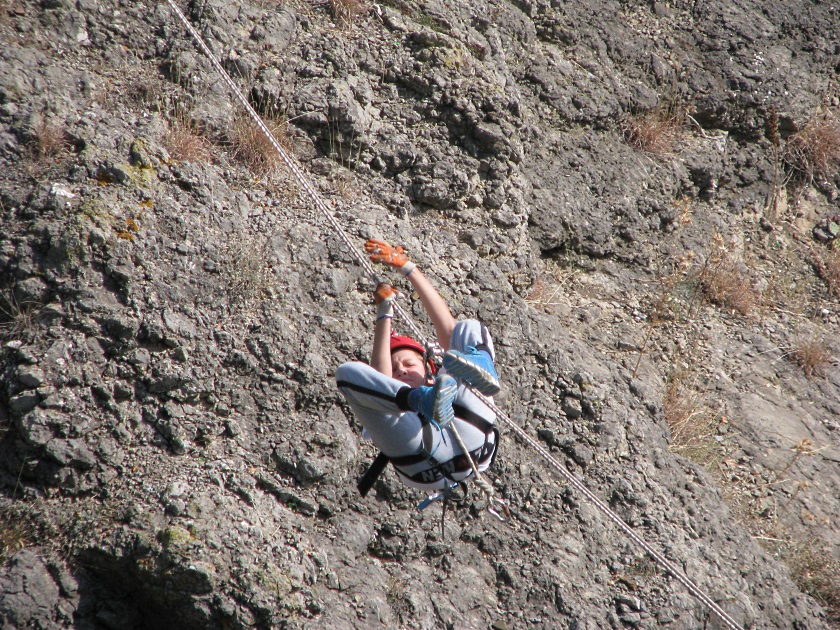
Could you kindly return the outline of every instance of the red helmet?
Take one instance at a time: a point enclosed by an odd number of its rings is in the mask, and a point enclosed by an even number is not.
[[[417,352],[425,358],[426,356],[426,349],[421,343],[407,336],[398,335],[393,331],[390,338],[390,351],[392,354],[399,349],[410,349]],[[433,375],[436,371],[436,368],[432,360],[428,358],[427,363],[429,372]]]

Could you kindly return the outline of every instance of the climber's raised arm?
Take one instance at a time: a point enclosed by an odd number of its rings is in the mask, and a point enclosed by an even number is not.
[[[395,268],[408,279],[414,289],[418,294],[423,305],[434,326],[438,343],[446,352],[450,348],[452,333],[456,322],[447,304],[431,283],[415,264],[409,260],[402,247],[393,247],[386,242],[375,239],[369,239],[365,244],[365,249],[371,256],[371,260],[389,265]]]
[[[370,365],[376,370],[387,377],[393,377],[391,350],[391,337],[392,327],[391,323],[393,312],[392,305],[397,293],[392,286],[386,283],[380,283],[374,293],[374,300],[376,307],[376,314],[373,347]]]

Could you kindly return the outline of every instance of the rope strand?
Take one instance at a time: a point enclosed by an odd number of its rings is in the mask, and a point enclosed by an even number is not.
[[[533,449],[557,472],[577,490],[582,494],[627,535],[632,540],[645,551],[692,594],[711,609],[731,630],[744,630],[741,626],[730,616],[696,584],[659,552],[640,536],[620,517],[604,503],[584,484],[572,473],[563,466],[538,442],[514,422],[490,400],[479,391],[472,389],[473,393],[498,416],[504,418],[508,426]]]
[[[712,611],[732,630],[745,630],[697,585],[640,536],[534,439],[530,436],[489,399],[478,391],[470,387],[474,394],[532,448],[543,457],[550,466],[583,495],[692,594]],[[199,34],[173,0],[166,1],[248,114],[272,145],[303,189],[343,242],[347,250],[355,259],[376,285],[381,281],[369,261],[360,251],[335,217],[295,160],[279,143],[266,125],[244,96]],[[418,340],[425,342],[425,338],[418,326],[402,306],[395,303],[394,308]],[[481,477],[471,457],[470,462],[476,475],[476,484],[492,499],[493,487]],[[454,431],[455,437],[463,451],[469,455],[458,433]]]
[[[353,241],[332,213],[320,195],[306,176],[297,162],[281,145],[259,115],[253,108],[200,35],[173,0],[167,0],[169,5],[236,98],[256,125],[268,140],[311,200],[346,246],[346,250],[351,254],[375,284],[379,284],[381,280],[366,257],[358,250]],[[395,302],[394,308],[418,340],[426,341],[422,332],[402,306]]]

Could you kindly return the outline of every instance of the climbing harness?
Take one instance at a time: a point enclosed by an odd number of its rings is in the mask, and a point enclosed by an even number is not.
[[[482,446],[470,452],[461,441],[456,427],[450,424],[453,434],[463,453],[443,463],[434,458],[434,427],[440,432],[440,427],[420,414],[423,425],[423,438],[420,452],[415,454],[391,458],[380,452],[374,461],[360,479],[357,485],[360,493],[365,496],[390,461],[399,473],[412,481],[420,483],[433,483],[443,479],[455,484],[452,475],[471,471],[476,474],[477,466],[485,464],[491,465],[498,451],[500,436],[497,426],[457,403],[453,405],[454,414],[460,420],[473,426],[485,435],[485,440]],[[425,461],[429,462],[431,467],[412,476],[403,471],[400,466],[410,466]],[[505,511],[502,507],[504,503],[500,498],[490,502]],[[479,472],[475,477],[480,488],[482,479]],[[497,511],[491,510],[498,518],[502,518]],[[487,490],[482,488],[482,495],[487,494]]]
[[[534,439],[530,436],[488,398],[473,388],[469,389],[526,443],[544,458],[554,470],[645,551],[693,595],[719,617],[726,626],[733,630],[745,630],[738,623],[685,574],[640,536]],[[377,285],[381,282],[369,261],[356,247],[353,241],[327,207],[298,164],[278,142],[263,121],[244,96],[199,34],[186,18],[174,0],[167,0],[168,4],[251,118],[275,149],[300,185],[346,246],[347,250]],[[481,476],[475,463],[466,450],[453,422],[451,427],[456,440],[468,457],[475,476],[476,485],[487,500],[487,510],[499,517],[509,514],[507,507],[501,500],[495,498],[492,485]],[[394,308],[418,340],[425,338],[417,325],[401,305],[395,303]],[[388,461],[388,457],[381,454],[375,463],[381,473]]]

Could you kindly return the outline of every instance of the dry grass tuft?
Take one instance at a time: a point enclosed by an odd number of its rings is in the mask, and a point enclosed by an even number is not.
[[[566,269],[553,262],[548,262],[545,267],[546,273],[542,274],[534,281],[525,297],[526,304],[534,308],[549,311],[554,307],[563,304],[562,298],[567,295],[575,281],[575,270]]]
[[[671,431],[670,450],[684,456],[708,468],[721,457],[720,449],[716,439],[718,426],[726,420],[709,408],[704,395],[686,384],[681,376],[676,375],[668,383],[663,400],[663,416]]]
[[[29,144],[29,149],[32,159],[38,161],[60,156],[69,152],[72,147],[72,143],[69,138],[64,125],[44,117],[31,128],[31,138]]]
[[[160,111],[165,89],[164,81],[156,73],[144,72],[134,78],[128,88],[128,95],[131,100],[146,108],[152,108]]]
[[[365,13],[366,7],[363,0],[329,0],[329,9],[332,17],[345,28],[349,28],[359,17]]]
[[[732,309],[745,316],[750,314],[758,303],[758,296],[751,286],[749,280],[735,262],[730,260],[723,260],[707,268],[700,281],[705,295],[710,302],[716,305]]]
[[[281,166],[282,160],[270,140],[266,137],[258,126],[248,116],[239,119],[234,123],[230,139],[234,159],[245,165],[256,174],[262,176],[268,175]],[[287,130],[287,122],[283,119],[265,120],[275,139],[285,149],[291,149],[291,144]]]
[[[184,91],[177,81],[164,78],[163,71],[159,66],[150,64],[126,62],[120,70],[126,84],[127,100],[140,110],[146,111],[151,110],[167,116],[177,116],[190,109],[190,103],[194,101],[192,96]]]
[[[824,256],[814,253],[812,255],[812,260],[817,273],[826,283],[830,295],[834,297],[840,297],[840,250],[836,249],[832,249]]]
[[[804,339],[797,342],[790,354],[792,361],[802,369],[808,379],[823,375],[832,358],[831,352],[827,349],[825,344],[822,340],[812,339]]]
[[[544,279],[541,277],[536,279],[525,299],[526,303],[535,308],[541,308],[547,310],[560,303],[554,300],[562,288],[562,285],[555,283],[548,279]]]
[[[12,292],[7,296],[0,296],[0,340],[9,340],[14,339],[22,335],[31,333],[35,329],[36,318],[41,307],[40,304],[27,302],[19,303]]]
[[[672,107],[663,107],[652,111],[629,117],[624,121],[623,128],[625,140],[633,147],[646,153],[660,157],[672,154],[678,149],[680,140],[683,134],[683,127],[686,116],[685,112]]]
[[[785,161],[794,169],[802,173],[809,179],[821,179],[835,173],[840,163],[840,122],[832,112],[826,111],[818,114],[807,123],[803,129],[788,138],[785,151]]]
[[[215,153],[213,145],[196,124],[183,115],[176,115],[171,125],[170,130],[164,141],[165,148],[174,160],[199,163],[207,163],[212,162]]]
[[[25,548],[36,537],[35,527],[27,521],[24,514],[10,506],[0,507],[0,567],[4,566],[7,561],[18,551]]]
[[[728,250],[723,239],[719,234],[714,234],[713,239],[713,248],[703,268],[699,273],[698,280],[703,293],[707,300],[713,304],[733,310],[745,316],[749,315],[758,304],[759,298],[757,293],[752,287],[750,279],[741,265]]]
[[[395,577],[391,577],[388,582],[386,596],[389,604],[399,620],[401,626],[405,624],[416,611],[416,609],[409,595],[408,584],[403,580]]]
[[[271,285],[272,277],[269,261],[269,240],[261,241],[257,238],[246,237],[243,241],[230,245],[223,257],[221,267],[221,273],[227,285],[227,292],[228,301],[234,309],[246,307],[262,298]]]

